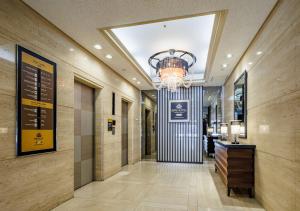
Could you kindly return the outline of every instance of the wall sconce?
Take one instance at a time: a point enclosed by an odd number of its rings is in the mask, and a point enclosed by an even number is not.
[[[238,137],[240,133],[240,120],[232,120],[231,123],[231,133],[234,137],[234,141],[233,139],[232,144],[239,144],[238,139]]]
[[[226,123],[221,123],[221,140],[226,140],[228,135],[228,124]]]

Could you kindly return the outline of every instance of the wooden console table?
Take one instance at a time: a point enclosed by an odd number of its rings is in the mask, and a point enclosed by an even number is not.
[[[254,161],[255,145],[241,144],[231,144],[231,142],[225,141],[215,140],[215,171],[219,173],[223,181],[227,187],[227,195],[230,196],[230,192],[232,188],[247,188],[250,197],[253,197],[254,181]]]

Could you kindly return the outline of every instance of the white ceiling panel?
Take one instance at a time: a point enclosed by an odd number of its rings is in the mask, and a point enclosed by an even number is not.
[[[212,33],[215,14],[200,16],[189,18],[165,21],[126,27],[119,28],[115,28],[111,30],[118,39],[143,70],[150,76],[150,68],[148,62],[149,57],[158,52],[173,49],[188,51],[196,56],[197,62],[190,68],[190,73],[198,76],[198,79],[203,79],[203,74],[205,71],[208,54]]]

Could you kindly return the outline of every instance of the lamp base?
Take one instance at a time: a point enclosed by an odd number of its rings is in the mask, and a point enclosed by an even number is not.
[[[230,143],[235,144],[239,144],[239,142],[237,141],[233,141]]]

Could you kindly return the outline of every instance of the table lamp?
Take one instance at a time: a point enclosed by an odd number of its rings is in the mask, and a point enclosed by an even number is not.
[[[207,131],[210,136],[213,132],[213,128],[212,127],[208,127],[207,130]]]
[[[226,140],[227,139],[228,131],[228,124],[226,123],[221,123],[221,140]]]
[[[238,140],[237,139],[240,133],[240,120],[232,120],[231,123],[231,133],[234,137],[234,141],[233,139],[232,144],[239,144]]]
[[[240,134],[241,136],[245,136],[245,125],[246,124],[242,123],[240,125]]]

